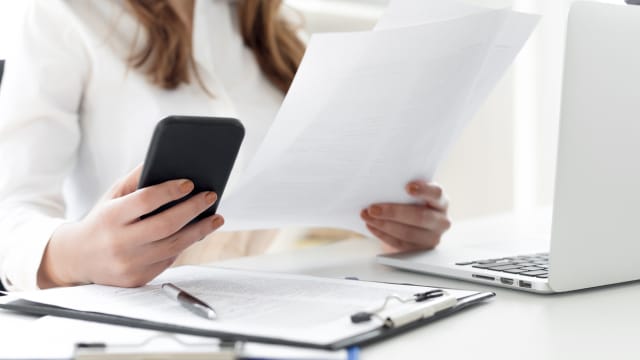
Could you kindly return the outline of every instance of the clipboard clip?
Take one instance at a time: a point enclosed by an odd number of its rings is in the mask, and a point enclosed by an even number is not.
[[[359,312],[351,315],[351,323],[356,324],[371,321],[372,318],[377,318],[383,323],[384,327],[391,328],[400,326],[423,318],[432,316],[436,312],[451,307],[457,303],[457,299],[441,289],[435,289],[420,293],[417,293],[410,297],[406,298],[401,297],[395,294],[389,295],[385,298],[384,303],[380,306],[371,310]],[[398,302],[398,306],[394,308],[390,308],[389,304],[393,301]],[[442,300],[435,303],[427,301],[439,298]]]

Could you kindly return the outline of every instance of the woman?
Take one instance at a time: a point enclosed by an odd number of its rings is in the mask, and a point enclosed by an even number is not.
[[[215,193],[202,193],[156,216],[139,221],[139,216],[190,192],[194,185],[187,179],[179,179],[136,191],[145,150],[156,122],[169,114],[231,116],[241,119],[248,131],[236,168],[241,171],[265,134],[293,78],[304,50],[293,26],[281,14],[280,1],[266,0],[225,1],[221,0],[144,0],[62,1],[33,1],[26,14],[19,48],[8,61],[0,96],[0,162],[4,171],[0,175],[0,276],[7,289],[28,289],[91,283],[131,287],[143,285],[171,265],[186,248],[222,226],[224,220],[219,214],[187,226],[196,215],[216,201]],[[439,187],[414,180],[406,188],[421,204],[373,204],[360,214],[372,233],[394,250],[434,247],[449,226],[446,202]]]

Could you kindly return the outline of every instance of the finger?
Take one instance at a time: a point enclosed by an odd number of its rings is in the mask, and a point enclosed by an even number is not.
[[[376,237],[389,246],[395,251],[405,251],[412,250],[416,249],[415,245],[405,242],[386,233],[374,227],[367,225],[368,230]]]
[[[133,224],[133,232],[138,236],[134,238],[140,239],[144,242],[149,242],[161,239],[166,238],[176,233],[196,217],[214,204],[217,199],[216,193],[212,192],[202,192],[160,213]]]
[[[442,233],[395,222],[388,220],[375,219],[367,216],[367,214],[363,212],[362,217],[368,225],[405,242],[411,243],[420,248],[433,248],[438,244]]]
[[[450,228],[451,224],[450,220],[444,212],[427,207],[418,205],[404,204],[395,204],[386,203],[382,204],[374,204],[366,209],[366,215],[374,219],[388,220],[421,228],[432,230],[436,232],[443,232]]]
[[[224,218],[220,215],[214,215],[189,225],[175,234],[167,238],[153,242],[141,248],[144,258],[144,262],[149,263],[161,261],[169,258],[176,257],[186,249],[193,244],[204,238],[204,237],[220,228],[224,223]]]
[[[136,221],[142,216],[151,212],[168,203],[182,198],[192,192],[194,188],[193,182],[187,179],[181,179],[168,181],[157,185],[147,187],[136,191],[121,198],[117,199],[116,206],[120,215],[120,219],[125,223]]]
[[[449,205],[448,200],[441,186],[434,183],[427,183],[421,180],[416,180],[407,184],[406,190],[410,195],[419,199],[429,206],[435,209],[446,211]]]

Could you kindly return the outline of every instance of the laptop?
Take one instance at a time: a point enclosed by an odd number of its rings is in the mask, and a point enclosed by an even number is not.
[[[504,237],[505,231],[512,223],[501,225],[497,222],[487,230],[467,233],[464,246],[455,245],[446,239],[441,246],[431,251],[401,253],[377,256],[378,263],[414,271],[539,293],[563,292],[636,280],[640,279],[640,6],[577,2],[571,7],[567,31],[555,190],[550,227],[545,239],[521,239]],[[493,233],[498,241],[482,242]],[[544,248],[535,247],[546,240]]]

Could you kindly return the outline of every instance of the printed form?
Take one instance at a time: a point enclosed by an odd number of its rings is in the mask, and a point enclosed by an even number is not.
[[[352,324],[350,317],[356,313],[381,306],[388,295],[394,294],[404,298],[433,289],[429,287],[400,285],[351,280],[319,278],[318,277],[191,266],[184,266],[167,270],[147,285],[139,288],[121,288],[98,285],[90,285],[15,293],[9,296],[44,304],[82,311],[95,312],[200,329],[278,338],[293,341],[327,344],[381,327],[381,321],[375,318],[368,322]],[[199,317],[186,310],[162,291],[161,284],[174,283],[213,307],[219,316],[215,321]],[[478,293],[473,291],[447,289],[448,294],[459,298]]]

